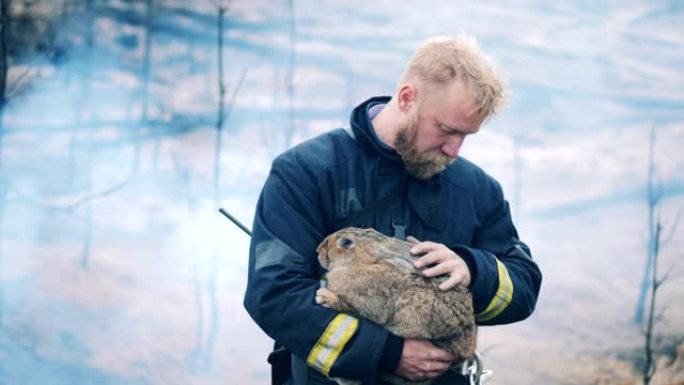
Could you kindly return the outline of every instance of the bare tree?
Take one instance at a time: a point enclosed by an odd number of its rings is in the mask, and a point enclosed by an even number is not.
[[[659,218],[655,228],[655,239],[653,255],[653,262],[652,273],[650,283],[650,301],[647,322],[645,329],[645,362],[643,370],[643,385],[649,385],[655,372],[656,368],[653,358],[653,344],[655,316],[655,308],[657,291],[666,277],[658,278],[657,268],[657,264],[659,253],[661,226]]]
[[[87,129],[87,140],[84,165],[85,185],[86,195],[92,195],[92,170],[93,144],[92,107],[88,104],[92,93],[93,61],[94,39],[94,21],[93,0],[86,0],[85,4],[86,8],[85,14],[86,20],[86,26],[85,39],[87,56],[83,73],[83,86],[82,90],[83,102],[82,106],[86,106],[87,119],[90,124]],[[93,221],[92,204],[89,200],[85,202],[85,231],[81,256],[81,267],[88,270],[92,243]]]
[[[9,10],[9,6],[10,0],[0,0],[0,79],[0,133],[3,133],[3,125],[4,109],[7,101],[6,98],[6,93],[8,73],[8,59],[7,55],[8,37],[8,31],[10,19]],[[0,134],[0,151],[2,148],[2,134]],[[2,159],[0,156],[0,168],[2,165]]]
[[[220,190],[221,162],[223,129],[226,122],[229,118],[237,96],[246,75],[247,69],[243,70],[237,83],[234,88],[227,106],[226,101],[227,86],[225,81],[224,68],[224,41],[225,27],[224,22],[227,9],[223,4],[221,0],[219,0],[217,5],[218,9],[217,28],[218,32],[217,43],[218,91],[218,106],[217,110],[215,148],[214,167],[214,172],[213,179],[214,183],[213,190],[214,206],[218,207],[220,203]]]
[[[204,312],[203,281],[200,272],[199,258],[195,256],[192,267],[192,276],[193,290],[196,312],[195,344],[190,357],[191,365],[194,371],[197,369],[203,356],[204,346]],[[196,200],[191,188],[191,177],[189,168],[181,159],[177,154],[172,155],[175,173],[177,176],[181,194],[187,205],[187,209],[190,216],[190,220],[194,222],[196,218]]]
[[[152,24],[154,13],[154,0],[145,0],[144,37],[143,60],[140,76],[141,80],[141,86],[138,94],[140,98],[141,108],[141,113],[135,128],[134,141],[134,154],[131,171],[131,176],[135,177],[139,170],[142,148],[143,132],[149,129],[149,89],[151,69],[152,47],[152,35],[153,31]],[[158,162],[160,136],[155,136],[153,155],[154,167]]]
[[[655,174],[654,156],[655,134],[655,127],[652,126],[649,139],[648,197],[649,215],[649,233],[648,256],[649,266],[647,266],[647,288],[649,300],[644,329],[645,342],[644,347],[645,361],[642,371],[642,379],[644,385],[650,384],[656,371],[656,366],[654,358],[654,351],[655,327],[657,319],[656,312],[656,303],[658,291],[661,286],[669,277],[669,271],[661,276],[658,272],[659,263],[662,247],[676,230],[681,213],[678,213],[672,226],[670,236],[663,240],[661,236],[663,227],[661,217],[661,200],[663,195]],[[643,297],[647,296],[642,293]]]
[[[218,102],[216,128],[213,187],[213,199],[215,208],[219,206],[220,198],[220,168],[222,145],[222,133],[225,120],[225,103],[226,87],[224,73],[224,24],[226,9],[222,0],[217,0],[217,52],[218,86]],[[216,290],[217,272],[217,258],[216,251],[212,251],[210,259],[211,263],[207,288],[209,303],[209,327],[205,346],[201,350],[201,361],[202,369],[206,371],[211,369],[214,348],[218,332],[219,317],[218,310],[218,302]],[[198,304],[201,310],[201,301]]]
[[[296,121],[295,106],[295,86],[294,81],[296,65],[296,48],[297,40],[295,10],[295,0],[288,0],[288,10],[290,26],[289,30],[290,46],[290,50],[287,71],[287,82],[286,86],[288,102],[288,111],[289,117],[285,132],[285,148],[289,148],[292,144],[293,139],[296,128],[295,125]]]
[[[636,304],[635,315],[635,322],[639,325],[643,325],[643,320],[646,300],[653,268],[654,252],[656,248],[656,242],[655,231],[656,227],[655,220],[655,213],[657,205],[661,197],[661,193],[657,189],[656,182],[654,157],[655,127],[652,127],[650,132],[649,145],[649,153],[647,177],[647,192],[648,214],[648,229],[649,235],[646,263],[640,287],[639,296]]]
[[[266,127],[262,132],[262,142],[266,144],[273,158],[282,151],[291,147],[296,130],[297,113],[296,112],[296,86],[295,82],[296,62],[297,58],[296,51],[297,40],[295,6],[294,0],[288,0],[287,5],[289,28],[289,48],[286,66],[282,70],[278,65],[274,66],[273,73],[272,104],[274,120],[282,121],[281,123],[284,129],[278,131],[278,135],[274,135],[273,131],[270,127]],[[348,95],[351,95],[351,88],[352,74],[349,72],[349,82]],[[284,109],[285,113],[281,113]]]
[[[5,182],[6,178],[3,177],[2,161],[4,128],[3,124],[4,118],[4,111],[6,103],[6,93],[8,66],[7,53],[8,35],[7,30],[9,26],[10,17],[9,12],[9,4],[10,0],[0,0],[0,92],[0,234],[4,234],[3,233],[5,196],[6,187]],[[2,293],[0,293],[0,322],[2,322],[4,310],[4,302]],[[0,266],[2,266],[2,240],[0,235]]]
[[[224,60],[225,15],[227,9],[222,0],[217,0],[217,36],[218,102],[216,127],[213,186],[213,199],[214,207],[219,207],[221,198],[220,190],[221,170],[222,139],[225,124],[230,116],[237,94],[246,75],[246,68],[242,73],[232,93],[230,100],[226,103],[227,86],[225,81]],[[205,346],[201,349],[202,369],[207,370],[211,369],[214,348],[218,335],[219,316],[217,292],[218,256],[216,251],[212,251],[209,278],[207,285],[209,300],[209,326]],[[202,303],[200,294],[198,302],[199,311],[201,312]],[[200,328],[197,335],[201,338]]]
[[[222,131],[224,123],[225,113],[225,102],[226,86],[224,76],[224,58],[223,56],[224,42],[223,38],[224,34],[224,21],[226,9],[223,5],[221,0],[218,0],[217,9],[218,7],[217,30],[217,55],[218,77],[218,103],[216,127],[215,153],[214,172],[214,187],[213,191],[214,201],[214,206],[218,207],[219,201],[220,159],[222,143]]]
[[[152,24],[155,11],[155,5],[154,0],[146,0],[145,30],[143,63],[142,70],[142,108],[140,121],[142,125],[149,127],[150,83],[151,74],[152,52],[153,45],[152,42],[154,28]],[[161,135],[155,135],[155,139],[153,149],[153,167],[156,171],[159,161],[159,156],[161,144]]]

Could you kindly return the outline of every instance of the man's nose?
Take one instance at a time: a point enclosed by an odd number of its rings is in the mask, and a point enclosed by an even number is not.
[[[453,159],[457,157],[461,146],[463,142],[463,137],[455,135],[447,139],[447,141],[443,144],[442,148],[442,152],[446,155]]]

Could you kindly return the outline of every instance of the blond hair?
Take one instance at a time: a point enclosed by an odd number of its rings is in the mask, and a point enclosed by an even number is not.
[[[476,110],[482,116],[487,118],[498,112],[505,103],[507,98],[507,92],[503,83],[494,70],[490,61],[479,49],[473,38],[463,37],[442,36],[429,39],[420,46],[409,61],[400,80],[400,85],[409,82],[417,81],[420,85],[443,85],[455,79],[462,81],[473,93],[476,105]]]

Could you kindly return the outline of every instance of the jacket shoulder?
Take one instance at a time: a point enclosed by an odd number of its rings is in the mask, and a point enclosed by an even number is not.
[[[354,140],[346,130],[342,128],[338,128],[307,140],[295,146],[278,156],[273,163],[273,167],[293,167],[297,170],[311,174],[315,176],[332,166],[340,163],[355,155],[357,150]]]
[[[493,177],[488,174],[481,168],[465,158],[459,157],[456,161],[451,164],[442,174],[443,181],[452,186],[464,190],[469,194],[478,197],[490,197],[493,199],[501,199],[503,194],[500,183]]]

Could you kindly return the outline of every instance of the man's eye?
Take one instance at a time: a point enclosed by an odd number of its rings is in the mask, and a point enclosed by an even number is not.
[[[441,130],[443,131],[445,135],[462,137],[463,138],[464,138],[469,134],[461,132],[454,129],[449,128],[445,126],[441,126]]]
[[[448,134],[450,134],[454,132],[453,130],[445,126],[441,125],[440,127],[442,131]]]

